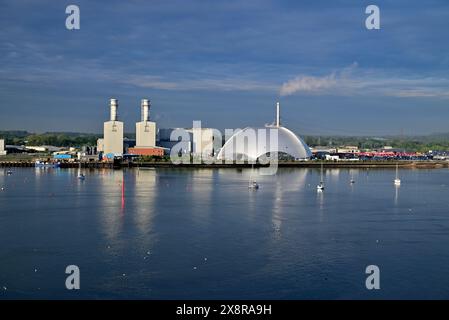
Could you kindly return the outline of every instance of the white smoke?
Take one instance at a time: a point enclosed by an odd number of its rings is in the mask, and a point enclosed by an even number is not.
[[[352,65],[341,70],[337,72],[332,72],[331,74],[319,77],[315,76],[300,75],[289,81],[283,83],[280,89],[280,95],[283,96],[291,95],[298,92],[320,92],[335,88],[336,88],[344,82],[345,82],[348,77],[353,69],[357,67],[357,63],[353,63]]]

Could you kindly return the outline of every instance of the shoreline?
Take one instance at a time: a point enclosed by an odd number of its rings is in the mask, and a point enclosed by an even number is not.
[[[310,161],[299,161],[293,162],[281,161],[277,164],[279,168],[319,168],[322,164],[324,168],[359,168],[363,169],[370,168],[395,168],[397,164],[400,168],[419,169],[430,169],[449,168],[449,161],[432,160],[426,161],[405,160],[393,161],[325,161],[314,160]],[[104,169],[139,168],[170,168],[215,169],[236,169],[268,167],[268,165],[241,163],[225,164],[227,163],[203,164],[174,164],[170,162],[134,162],[115,164],[111,162],[81,162],[81,168]],[[0,168],[27,167],[35,167],[35,163],[31,161],[0,161]],[[59,168],[79,168],[79,162],[61,163]]]

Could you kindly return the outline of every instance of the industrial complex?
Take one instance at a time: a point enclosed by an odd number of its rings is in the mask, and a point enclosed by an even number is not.
[[[145,98],[140,101],[140,118],[135,125],[135,136],[125,137],[124,132],[124,125],[119,116],[119,100],[112,97],[109,101],[109,119],[103,124],[103,137],[98,139],[96,145],[76,145],[68,147],[63,147],[47,145],[33,145],[28,143],[24,145],[6,145],[5,140],[0,138],[0,157],[10,153],[24,154],[29,153],[40,154],[45,161],[72,162],[109,162],[138,159],[142,161],[164,159],[169,155],[185,156],[193,161],[221,163],[252,162],[256,162],[266,155],[276,154],[279,160],[298,161],[313,159],[332,161],[397,160],[444,160],[449,158],[449,154],[433,151],[427,153],[409,152],[386,145],[377,149],[364,149],[354,145],[332,146],[322,146],[316,145],[310,148],[303,139],[281,124],[281,113],[279,101],[276,105],[275,121],[270,125],[262,127],[247,127],[243,129],[230,129],[231,134],[223,136],[219,130],[212,128],[202,128],[200,121],[193,121],[193,128],[158,128],[156,122],[151,119],[151,101]],[[48,158],[48,154],[52,154],[52,159]]]
[[[126,156],[162,156],[169,153],[177,145],[177,152],[197,156],[215,158],[219,160],[256,160],[261,156],[268,153],[285,153],[296,159],[308,159],[313,155],[305,142],[291,131],[280,124],[280,106],[277,102],[276,111],[276,120],[274,124],[263,128],[246,128],[242,130],[236,130],[235,134],[227,139],[222,139],[220,132],[212,128],[203,128],[195,121],[193,128],[163,128],[158,130],[155,122],[150,120],[151,101],[147,99],[141,99],[141,119],[136,124],[136,134],[135,145],[130,144],[124,139],[123,122],[119,121],[118,116],[119,103],[117,99],[110,99],[110,119],[104,123],[104,129],[103,138],[98,139],[97,148],[100,158],[106,160]],[[276,143],[266,144],[259,143],[262,137],[257,136],[255,142],[248,139],[253,132],[261,132],[261,129],[276,130]]]

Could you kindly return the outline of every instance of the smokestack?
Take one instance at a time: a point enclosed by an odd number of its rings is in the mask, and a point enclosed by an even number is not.
[[[149,121],[149,113],[151,104],[149,100],[147,99],[142,99],[141,102],[141,120],[144,121]]]
[[[117,117],[118,101],[117,99],[110,99],[110,120],[113,121],[117,121]]]
[[[277,102],[276,107],[276,126],[279,127],[280,125],[280,104],[281,103]]]

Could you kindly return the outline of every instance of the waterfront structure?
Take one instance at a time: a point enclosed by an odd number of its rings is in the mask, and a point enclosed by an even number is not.
[[[255,161],[260,157],[268,153],[284,153],[298,160],[309,159],[312,155],[312,154],[308,146],[301,138],[285,127],[281,126],[280,115],[280,105],[278,101],[276,108],[276,119],[274,124],[265,126],[265,128],[246,128],[242,130],[239,130],[230,137],[223,146],[217,156],[217,160],[230,160],[234,161],[239,160],[246,160]],[[272,143],[266,135],[267,140],[267,144],[257,143],[249,143],[247,138],[256,135],[260,132],[260,129],[266,129],[267,133],[270,134],[270,130],[274,130],[274,134],[277,134],[277,143]]]
[[[197,127],[199,128],[193,128],[191,129],[193,140],[192,149],[192,153],[195,155],[214,156],[214,128],[203,128]],[[221,148],[221,141],[220,146]]]
[[[155,147],[156,145],[156,123],[151,121],[150,120],[150,110],[151,104],[148,99],[142,99],[141,104],[141,121],[136,123],[136,148],[140,148]]]
[[[158,130],[158,138],[157,145],[166,149],[171,150],[177,143],[182,143],[182,148],[181,152],[185,154],[192,152],[192,144],[193,136],[192,132],[187,129],[183,128],[162,128]]]
[[[361,152],[357,146],[341,146],[343,147],[339,147],[336,149],[336,153],[351,153],[353,154]]]
[[[194,155],[213,156],[216,151],[214,145],[214,128],[207,128],[195,127],[193,128],[169,128],[159,129],[159,136],[158,145],[165,148],[170,149],[175,145],[181,142],[183,147],[182,150],[182,154],[190,153]],[[221,148],[221,140],[219,144]]]
[[[5,143],[3,139],[0,139],[0,156],[2,155],[6,155],[5,147]]]
[[[118,121],[118,99],[110,99],[110,120],[104,123],[104,133],[103,150],[104,154],[108,157],[113,156],[119,156],[123,155],[123,147],[124,149],[123,140],[123,135],[124,125],[122,121]]]
[[[97,153],[104,152],[104,140],[103,138],[99,138],[98,140],[97,138]]]
[[[161,157],[165,155],[164,154],[165,149],[160,147],[154,147],[140,148],[136,147],[134,148],[129,148],[127,153],[132,155],[147,156],[157,156]]]
[[[136,123],[136,142],[135,147],[127,148],[127,153],[135,155],[148,156],[164,156],[164,149],[156,146],[156,123],[151,121],[150,120],[150,110],[151,104],[148,99],[141,99],[141,121]]]
[[[64,148],[52,146],[46,145],[42,145],[44,146],[25,146],[26,149],[36,152],[40,152],[44,153],[49,152],[55,152],[59,151]]]

